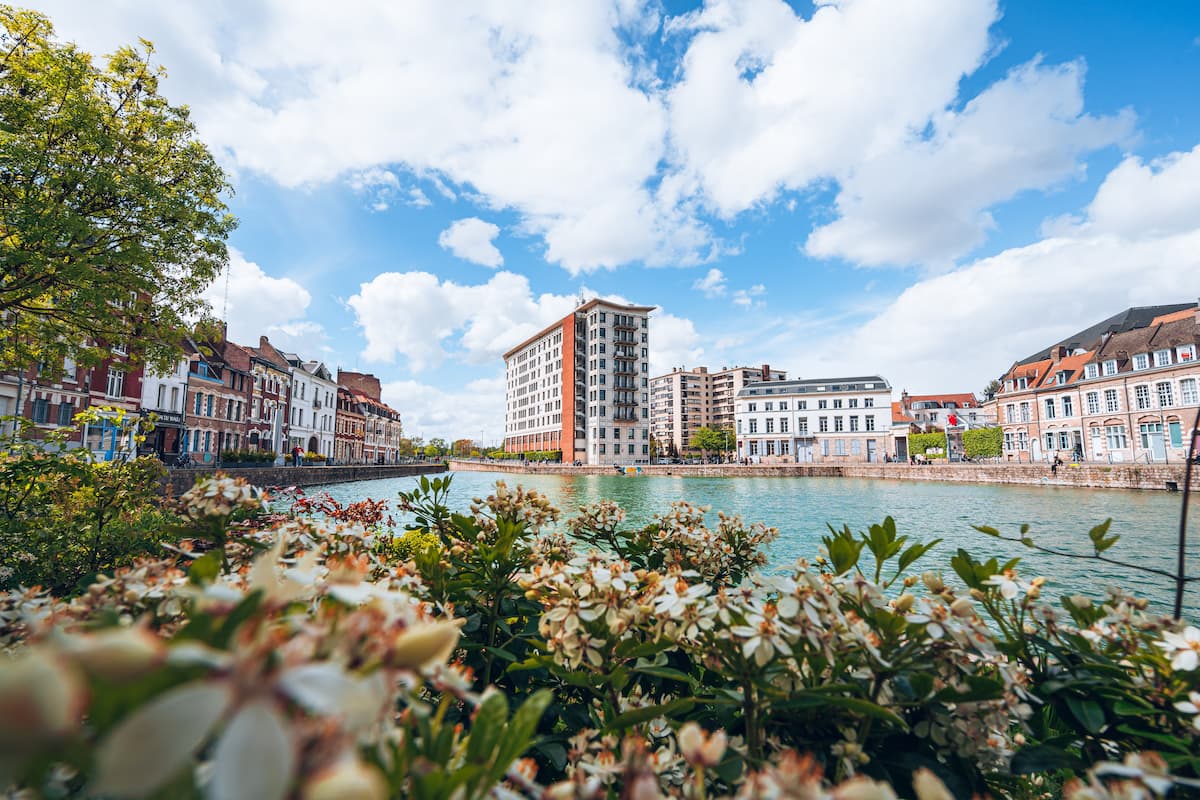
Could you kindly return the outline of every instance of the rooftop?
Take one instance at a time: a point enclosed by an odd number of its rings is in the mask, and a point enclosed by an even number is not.
[[[801,379],[750,383],[739,391],[737,397],[772,395],[836,392],[890,391],[891,387],[886,380],[879,376],[851,377],[815,379]]]

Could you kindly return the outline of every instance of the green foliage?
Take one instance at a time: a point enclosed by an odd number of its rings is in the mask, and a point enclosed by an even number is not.
[[[221,459],[223,463],[273,463],[276,459],[277,455],[274,451],[241,449],[237,450],[223,450],[221,454]]]
[[[704,426],[696,430],[692,435],[688,443],[689,447],[694,450],[699,450],[706,453],[713,452],[719,452],[732,449],[736,442],[735,436],[727,429]]]
[[[497,449],[487,452],[488,457],[497,460],[520,460],[523,456],[526,461],[545,462],[559,462],[562,458],[562,450],[556,450],[515,452],[507,452]]]
[[[186,107],[172,106],[158,91],[163,71],[152,63],[152,45],[118,48],[102,68],[76,46],[56,41],[50,20],[39,14],[0,5],[0,164],[0,262],[4,265],[0,291],[0,312],[5,313],[5,335],[0,338],[0,365],[8,369],[43,363],[61,365],[65,356],[85,365],[97,364],[110,353],[111,343],[131,344],[130,354],[166,371],[173,367],[190,320],[208,309],[199,296],[227,263],[225,240],[236,224],[221,198],[230,189],[225,175],[198,137]]]
[[[436,535],[424,530],[414,529],[395,536],[381,538],[375,551],[392,563],[404,563],[431,549],[437,552],[440,548],[440,543]]]
[[[928,459],[945,458],[946,434],[935,432],[931,433],[908,433],[909,452],[916,455],[925,455]],[[936,449],[942,449],[942,453],[928,452]]]
[[[994,458],[1002,455],[1003,441],[1003,432],[1000,427],[988,428],[970,429],[963,431],[962,436],[964,454],[969,458]]]

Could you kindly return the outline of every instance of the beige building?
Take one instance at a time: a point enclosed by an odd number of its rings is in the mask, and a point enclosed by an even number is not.
[[[761,367],[726,367],[711,373],[707,367],[675,368],[669,373],[651,379],[651,435],[667,455],[675,455],[690,449],[689,444],[691,437],[698,428],[705,427],[733,431],[735,422],[735,399],[739,391],[748,384],[761,381],[784,381],[788,374],[784,371],[772,370],[768,364]]]
[[[994,407],[1004,434],[1004,452],[1007,460],[1026,462],[1072,461],[1131,462],[1167,462],[1184,460],[1198,404],[1200,321],[1195,303],[1132,308],[1017,364],[1003,376],[1000,392],[987,404]]]
[[[654,307],[631,306],[593,299],[504,354],[506,379],[504,449],[513,453],[560,451],[563,462],[579,461],[590,464],[648,464],[650,454],[648,317]]]
[[[891,386],[880,376],[856,377],[762,382],[747,385],[736,395],[735,406],[738,457],[752,463],[814,463],[883,462],[892,425]]]

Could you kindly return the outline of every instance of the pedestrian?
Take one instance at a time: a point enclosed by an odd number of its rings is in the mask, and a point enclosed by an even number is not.
[[[300,463],[302,452],[301,448],[298,445],[293,447],[292,452],[292,466],[296,467],[300,466]]]

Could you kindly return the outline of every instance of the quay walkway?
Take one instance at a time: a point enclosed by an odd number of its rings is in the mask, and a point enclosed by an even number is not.
[[[192,486],[198,476],[218,472],[234,477],[241,477],[259,487],[284,486],[308,486],[442,473],[447,471],[446,463],[411,463],[392,465],[380,465],[364,464],[360,465],[242,468],[221,469],[209,467],[170,468],[167,482],[172,493],[178,495]]]

